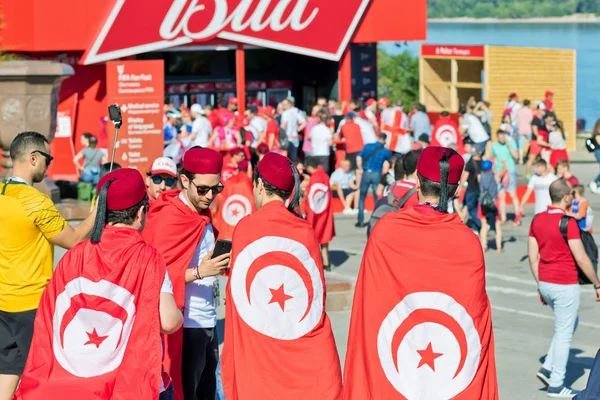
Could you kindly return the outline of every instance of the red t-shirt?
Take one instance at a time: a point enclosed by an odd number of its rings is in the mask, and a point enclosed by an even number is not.
[[[364,148],[364,144],[361,132],[359,125],[353,122],[346,122],[340,129],[341,137],[345,138],[346,150],[348,154],[358,153]]]
[[[543,282],[558,284],[578,284],[578,277],[577,266],[570,249],[559,230],[560,218],[565,215],[564,211],[560,209],[549,206],[547,211],[537,215],[531,225],[529,235],[537,240],[539,248],[540,257],[539,268],[539,280]],[[580,232],[577,223],[574,219],[570,219],[567,228],[567,239],[571,240],[576,239],[580,239]]]
[[[571,177],[567,178],[562,178],[571,184],[571,186],[575,185],[579,183],[578,179],[573,175]]]
[[[274,135],[275,139],[274,140],[273,150],[275,150],[279,148],[278,141],[279,143],[279,125],[278,125],[276,120],[272,119],[269,119],[267,123],[267,127],[265,132],[264,141],[267,144],[269,144],[269,139],[271,135]]]

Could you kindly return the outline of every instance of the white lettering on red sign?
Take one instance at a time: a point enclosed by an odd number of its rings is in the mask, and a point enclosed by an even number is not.
[[[310,0],[153,0],[153,7],[147,7],[144,0],[116,0],[115,5],[93,43],[82,59],[82,64],[90,64],[152,51],[220,38],[238,43],[269,48],[337,61],[340,59],[371,0],[344,0],[344,9],[340,10],[335,2]],[[127,41],[120,40],[124,36],[128,37]],[[322,40],[325,31],[327,40]],[[198,20],[206,21],[199,25]]]

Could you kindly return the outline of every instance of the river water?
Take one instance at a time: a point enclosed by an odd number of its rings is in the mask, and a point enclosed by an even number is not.
[[[501,45],[510,46],[575,49],[577,53],[577,118],[582,118],[586,120],[586,128],[591,129],[597,118],[600,118],[600,23],[449,23],[429,22],[428,27],[427,40],[423,42],[408,42],[408,48],[414,55],[418,55],[420,43],[441,44]],[[392,44],[388,43],[383,45],[388,52],[398,52],[403,50]]]

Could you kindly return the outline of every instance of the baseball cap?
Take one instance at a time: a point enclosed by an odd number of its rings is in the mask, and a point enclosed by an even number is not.
[[[512,93],[509,95],[509,99],[513,99],[517,97],[517,94],[513,92],[514,93]]]
[[[166,115],[170,118],[179,118],[181,117],[181,113],[177,112],[179,111],[172,110],[170,111],[168,111]]]
[[[347,116],[351,118],[353,118],[357,115],[352,111],[350,111],[346,113],[346,117]]]
[[[167,157],[158,157],[153,163],[150,172],[153,175],[165,174],[169,175],[173,177],[177,177],[177,167],[175,163],[171,158]]]
[[[551,91],[549,90],[548,90],[545,92],[545,97],[546,97],[550,96],[555,94]]]
[[[190,109],[191,114],[192,113],[196,113],[199,114],[204,115],[205,113],[204,109],[198,104],[193,104]]]
[[[371,98],[367,100],[366,103],[366,104],[368,107],[374,104],[375,102],[376,104],[376,100],[373,98]]]
[[[238,104],[238,100],[237,97],[233,97],[229,98],[228,102],[230,103],[228,104]]]
[[[378,102],[379,105],[388,106],[389,106],[390,102],[389,99],[388,99],[384,97],[385,98],[381,98]]]
[[[258,107],[256,105],[252,104],[250,104],[249,106],[248,104],[247,110],[253,114],[258,114]]]

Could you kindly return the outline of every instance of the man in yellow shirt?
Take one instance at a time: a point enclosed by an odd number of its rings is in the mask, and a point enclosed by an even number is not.
[[[47,139],[38,132],[23,132],[14,139],[10,147],[10,156],[14,164],[13,176],[0,183],[0,396],[0,400],[9,400],[15,390],[26,361],[33,332],[34,319],[41,296],[52,274],[53,268],[53,250],[54,244],[69,249],[87,237],[92,229],[95,216],[95,211],[78,226],[74,228],[67,224],[49,197],[32,187],[32,184],[41,182],[52,159]]]

